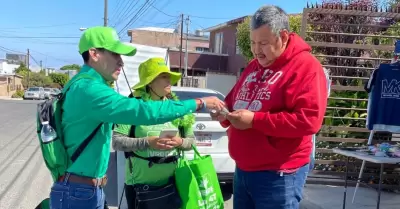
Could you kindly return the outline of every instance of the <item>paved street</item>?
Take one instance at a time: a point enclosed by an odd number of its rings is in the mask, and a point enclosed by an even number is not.
[[[38,144],[36,134],[34,116],[37,102],[27,101],[0,100],[0,209],[33,209],[39,201],[48,195],[51,182],[50,176],[44,165]]]

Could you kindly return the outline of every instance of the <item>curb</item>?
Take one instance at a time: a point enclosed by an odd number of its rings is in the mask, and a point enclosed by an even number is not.
[[[4,97],[0,97],[0,100],[21,100],[21,101],[24,99],[20,98],[14,98]]]

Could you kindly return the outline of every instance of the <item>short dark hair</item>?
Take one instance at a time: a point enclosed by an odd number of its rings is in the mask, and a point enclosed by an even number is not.
[[[81,54],[81,55],[85,64],[86,63],[88,62],[90,57],[89,52],[90,51],[86,51]],[[104,51],[106,49],[102,48],[95,48],[100,51]]]
[[[281,8],[277,6],[268,5],[266,6],[260,7],[254,14],[252,17],[251,22],[251,30],[254,30],[259,28],[264,25],[268,26],[272,31],[275,35],[279,36],[279,34],[282,30],[286,30],[288,31],[290,30],[289,23],[289,18],[286,12]]]

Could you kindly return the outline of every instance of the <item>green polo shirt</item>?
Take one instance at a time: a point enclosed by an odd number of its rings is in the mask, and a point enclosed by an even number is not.
[[[143,102],[134,98],[129,98],[121,95],[113,90],[98,72],[85,64],[76,76],[85,73],[94,79],[81,79],[72,84],[66,96],[63,106],[62,124],[65,143],[68,155],[71,156],[79,146],[102,121],[104,124],[96,134],[92,140],[76,161],[69,167],[67,171],[79,175],[96,178],[103,177],[107,171],[110,153],[110,143],[112,135],[112,124],[149,125],[162,124],[180,117],[186,114],[194,112],[197,106],[195,100],[177,101],[168,100]]]

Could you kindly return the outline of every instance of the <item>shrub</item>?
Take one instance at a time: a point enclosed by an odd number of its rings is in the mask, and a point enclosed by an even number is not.
[[[23,98],[24,94],[24,91],[20,90],[18,90],[10,97],[15,98]]]

